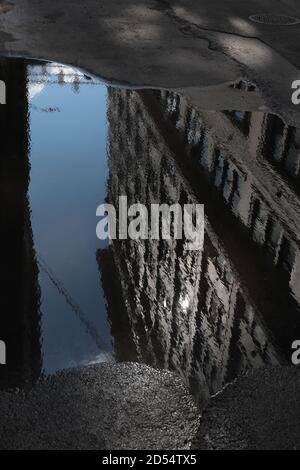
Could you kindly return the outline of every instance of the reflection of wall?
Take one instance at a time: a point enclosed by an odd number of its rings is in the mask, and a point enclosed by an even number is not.
[[[0,155],[0,224],[1,228],[0,237],[0,283],[1,287],[0,306],[0,337],[6,342],[7,352],[7,364],[0,367],[0,388],[19,386],[33,382],[39,375],[41,368],[38,273],[33,246],[30,218],[30,211],[27,196],[29,177],[28,146],[28,110],[26,92],[26,67],[23,61],[5,60],[0,60],[0,78],[5,81],[7,90],[7,104],[0,107],[0,122],[1,132]]]
[[[298,131],[284,124],[278,117],[255,112],[247,113],[246,120],[247,126],[241,124],[241,116],[237,113],[201,112],[192,107],[186,99],[176,94],[165,92],[155,92],[157,104],[164,111],[165,120],[175,128],[180,136],[184,151],[186,162],[201,179],[202,185],[206,187],[206,206],[209,217],[215,228],[219,225],[218,232],[229,251],[230,257],[239,268],[248,288],[286,353],[290,354],[290,346],[296,335],[300,335],[299,304],[300,297],[299,256],[300,237],[299,233],[300,205],[298,191],[295,185],[295,176],[275,164],[275,159],[289,164],[289,168],[298,168],[299,163],[298,140]],[[231,230],[226,229],[230,225]]]
[[[184,241],[114,241],[113,246],[114,258],[121,282],[121,291],[131,326],[132,334],[139,359],[160,367],[175,369],[194,390],[197,395],[205,396],[218,390],[231,378],[241,370],[266,363],[275,364],[283,361],[271,334],[222,243],[221,233],[217,235],[210,220],[206,218],[204,252],[184,250]],[[181,102],[179,95],[159,95],[152,92],[141,93],[110,89],[109,94],[109,170],[108,201],[117,206],[119,195],[127,195],[129,204],[134,202],[185,203],[200,202],[176,161],[173,150],[174,142],[172,130],[181,129],[194,155],[201,150],[206,166],[211,165],[209,155],[214,154],[213,141],[195,128],[193,133],[185,123],[185,113],[192,120],[197,112]],[[240,207],[237,197],[236,182],[230,190],[228,182],[224,182],[224,193],[230,202]],[[187,162],[189,155],[175,144],[181,159]],[[165,126],[166,113],[171,127]],[[229,169],[233,183],[236,177]],[[198,185],[203,184],[199,174]]]
[[[99,269],[101,276],[101,281],[106,303],[107,311],[107,315],[111,330],[111,337],[116,339],[114,343],[114,355],[117,360],[124,361],[136,361],[137,357],[134,343],[131,337],[130,327],[123,301],[122,296],[115,294],[121,291],[120,281],[116,271],[111,248],[109,247],[105,249],[99,249],[97,252],[97,261],[99,264]]]
[[[297,268],[300,239],[298,227],[300,219],[300,202],[294,185],[298,180],[300,157],[299,131],[286,125],[276,116],[259,113],[222,113],[197,111],[181,96],[163,91],[158,97],[159,102],[179,130],[186,135],[190,153],[202,172],[206,174],[212,184],[217,189],[225,204],[229,206],[233,214],[247,227],[252,238],[257,244],[265,248],[272,259],[273,263],[288,274],[292,285],[294,281],[293,272]],[[245,130],[245,119],[247,125]]]

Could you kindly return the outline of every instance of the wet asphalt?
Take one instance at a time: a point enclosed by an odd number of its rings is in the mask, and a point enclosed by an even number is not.
[[[0,436],[0,450],[9,449],[88,449],[105,450],[126,449],[169,450],[190,449],[211,450],[300,449],[299,423],[300,419],[300,368],[294,367],[272,368],[253,370],[212,398],[201,418],[192,398],[179,377],[168,371],[159,371],[144,365],[132,363],[95,365],[80,369],[66,370],[42,380],[29,392],[19,391],[1,392],[0,405],[1,425]]]
[[[166,371],[158,371],[144,365],[125,363],[121,364],[107,364],[91,366],[80,369],[67,370],[41,381],[29,392],[20,391],[2,392],[0,396],[0,413],[1,417],[0,438],[0,450],[9,449],[53,449],[94,449],[98,450],[109,449],[188,449],[196,433],[199,423],[198,412],[189,393],[179,378]]]
[[[225,450],[300,450],[300,369],[296,367],[283,367],[281,368],[270,368],[253,370],[232,384],[226,387],[224,391],[213,398],[204,413],[197,437],[191,446],[196,449]]]

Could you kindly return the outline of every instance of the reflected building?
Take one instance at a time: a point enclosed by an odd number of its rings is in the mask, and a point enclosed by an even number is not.
[[[233,260],[264,317],[272,327],[285,353],[289,355],[292,341],[300,334],[299,313],[299,236],[300,206],[296,182],[300,155],[299,150],[299,129],[288,126],[277,116],[260,113],[222,113],[191,111],[191,106],[182,98],[176,110],[170,108],[170,100],[174,108],[175,97],[171,95],[159,95],[158,101],[167,104],[167,120],[174,118],[174,113],[178,112],[177,127],[182,133],[187,131],[187,149],[186,154],[195,174],[201,176],[207,192],[206,203],[207,211],[213,221],[215,212],[221,216],[214,222]]]
[[[41,91],[46,86],[59,84],[60,86],[71,85],[72,91],[76,94],[80,93],[81,87],[85,85],[91,86],[100,84],[99,82],[91,77],[85,74],[79,70],[70,66],[54,62],[47,62],[34,60],[32,63],[28,62],[27,72],[28,76],[28,81],[30,85],[30,92],[32,96]],[[42,111],[46,111],[43,108]]]
[[[152,203],[205,203],[205,238],[203,251],[187,251],[184,240],[114,240],[110,248],[120,283],[118,292],[123,304],[123,313],[128,319],[137,359],[152,365],[177,371],[201,403],[239,374],[253,367],[284,364],[289,362],[292,341],[300,335],[299,298],[299,233],[297,229],[300,206],[296,188],[299,156],[298,147],[299,131],[284,125],[278,117],[255,112],[216,112],[200,111],[182,95],[165,91],[138,91],[118,90],[110,88],[108,96],[109,148],[109,176],[107,201],[117,207],[119,195],[128,195],[128,205],[139,202],[148,206]],[[244,82],[235,86],[253,86]],[[115,344],[122,339],[115,335]]]
[[[6,365],[0,365],[0,388],[24,387],[33,383],[39,376],[41,372],[40,315],[39,309],[40,297],[38,281],[38,271],[33,242],[30,218],[30,210],[27,194],[29,182],[29,172],[28,149],[29,143],[27,85],[27,67],[23,60],[9,60],[1,59],[0,64],[0,78],[6,83],[6,104],[0,107],[1,134],[0,155],[0,238],[1,242],[0,247],[1,252],[0,279],[1,292],[0,299],[0,339],[5,341],[7,354]]]
[[[129,320],[122,296],[120,295],[121,289],[121,285],[114,261],[112,251],[110,247],[97,250],[97,260],[101,277],[101,282],[103,289],[107,312],[107,317],[109,322],[113,344],[114,357],[118,361],[137,361],[137,356],[136,351],[131,332]]]

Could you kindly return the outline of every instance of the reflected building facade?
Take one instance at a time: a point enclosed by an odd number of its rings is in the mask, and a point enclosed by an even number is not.
[[[38,281],[38,271],[33,242],[30,218],[30,210],[27,194],[29,182],[29,173],[28,148],[29,144],[27,86],[27,67],[23,60],[9,60],[1,59],[0,64],[0,78],[6,83],[6,104],[0,106],[1,135],[0,164],[0,249],[1,253],[0,278],[0,339],[6,343],[6,365],[0,365],[0,389],[16,387],[22,387],[32,384],[40,375],[42,365],[40,335],[40,316],[39,309],[40,297]]]
[[[118,90],[110,88],[108,96],[109,147],[109,176],[107,201],[117,207],[120,194],[128,196],[128,205],[139,202],[148,206],[152,203],[205,203],[205,238],[203,251],[187,251],[184,240],[114,240],[110,248],[120,283],[119,293],[129,324],[137,359],[151,365],[176,371],[193,391],[200,403],[248,368],[270,365],[288,364],[293,340],[300,336],[299,297],[299,236],[298,225],[300,206],[296,187],[300,154],[298,150],[299,131],[285,125],[278,117],[254,112],[216,112],[200,111],[182,95],[165,91],[138,91]],[[251,84],[240,83],[235,86],[251,87]],[[122,339],[115,336],[115,343]]]

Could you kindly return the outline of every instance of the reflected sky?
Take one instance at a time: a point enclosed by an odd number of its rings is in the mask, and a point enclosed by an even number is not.
[[[34,244],[38,260],[41,259],[39,280],[41,291],[41,313],[43,368],[46,374],[63,368],[103,360],[106,352],[111,352],[110,333],[96,258],[96,250],[105,246],[96,237],[96,207],[105,200],[107,172],[106,147],[107,132],[106,115],[106,87],[74,69],[54,64],[28,66],[28,87],[30,122],[30,162],[31,166],[29,194]],[[86,324],[82,323],[76,312],[76,307],[85,314]],[[87,324],[93,332],[97,331],[97,339],[91,333]],[[66,292],[72,304],[68,303]],[[46,263],[47,269],[41,269]]]

